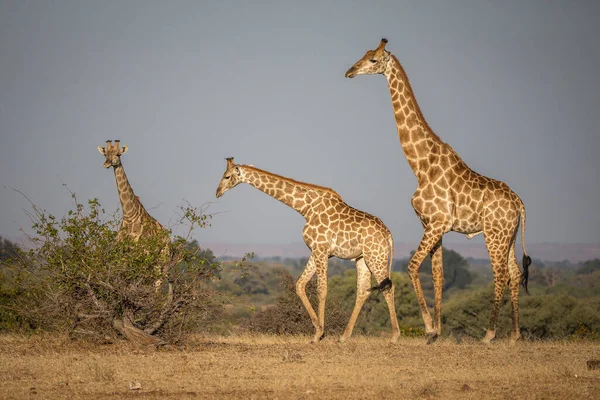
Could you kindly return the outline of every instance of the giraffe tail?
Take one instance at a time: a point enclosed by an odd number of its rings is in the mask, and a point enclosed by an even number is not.
[[[527,254],[525,243],[526,214],[524,205],[521,201],[521,216],[520,216],[522,224],[521,231],[521,237],[523,253],[523,261],[522,259],[523,267],[523,273],[521,283],[525,289],[527,294],[529,294],[528,288],[529,268],[532,262],[531,258]]]
[[[371,288],[370,291],[377,290],[380,292],[387,290],[393,287],[393,284],[391,280],[391,272],[393,263],[394,251],[394,247],[393,238],[390,232],[387,239],[390,250],[389,262],[388,271],[388,277],[383,280],[379,285]]]

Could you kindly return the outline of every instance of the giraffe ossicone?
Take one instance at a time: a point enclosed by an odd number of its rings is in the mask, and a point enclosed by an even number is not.
[[[355,260],[357,271],[357,294],[354,308],[347,326],[340,340],[344,341],[351,336],[356,320],[364,303],[371,292],[370,282],[373,275],[383,293],[389,309],[392,332],[391,342],[396,341],[400,333],[394,303],[394,287],[391,281],[391,268],[393,261],[393,241],[391,233],[379,218],[354,208],[346,204],[338,193],[329,188],[298,181],[248,165],[236,165],[231,157],[227,159],[227,166],[216,191],[217,198],[240,183],[246,183],[289,206],[299,212],[306,220],[302,236],[311,253],[306,268],[296,283],[296,291],[309,315],[315,328],[315,333],[312,341],[317,343],[324,335],[325,319],[325,304],[327,293],[327,274],[328,258],[333,257]],[[316,272],[319,305],[317,315],[306,295],[306,285]]]
[[[406,73],[397,58],[384,48],[389,41],[383,38],[375,50],[368,50],[344,75],[350,79],[358,75],[381,74],[387,78],[399,137],[404,154],[418,181],[418,186],[412,198],[411,203],[424,228],[423,238],[409,263],[409,273],[416,293],[428,336],[433,341],[441,332],[441,310],[443,279],[442,254],[442,238],[445,233],[453,231],[465,234],[469,239],[483,232],[494,274],[494,300],[488,329],[483,341],[488,342],[495,338],[497,318],[505,287],[508,282],[513,312],[511,342],[519,339],[518,307],[519,285],[523,284],[527,292],[528,270],[531,260],[525,248],[525,207],[519,196],[503,182],[483,176],[469,168],[451,146],[443,142],[430,127],[424,117],[416,100]],[[434,320],[432,321],[422,290],[418,274],[421,263],[431,253],[434,288]],[[523,253],[523,275],[520,270],[515,257],[515,241],[520,223],[522,223],[521,238]]]

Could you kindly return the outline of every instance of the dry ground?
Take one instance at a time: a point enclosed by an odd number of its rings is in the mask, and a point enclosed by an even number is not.
[[[192,337],[185,346],[170,346],[159,350],[137,349],[126,343],[99,346],[53,338],[0,336],[0,399],[60,399],[150,398],[263,399],[406,399],[410,398],[521,399],[600,399],[600,371],[587,371],[586,360],[600,358],[600,344],[596,342],[522,342],[513,347],[503,340],[489,346],[473,341],[440,340],[432,345],[426,345],[424,339],[401,339],[398,344],[391,345],[383,338],[354,336],[344,345],[329,337],[317,345],[308,344],[309,337],[271,336]]]

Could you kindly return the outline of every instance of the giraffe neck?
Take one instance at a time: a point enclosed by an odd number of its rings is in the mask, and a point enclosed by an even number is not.
[[[394,55],[392,55],[389,62],[391,64],[385,75],[388,82],[400,141],[406,157],[416,176],[420,169],[418,160],[422,159],[426,159],[432,148],[440,146],[444,144],[438,136],[431,129],[423,116],[415,97],[406,73],[400,63]]]
[[[326,195],[340,199],[342,198],[332,189],[298,181],[262,170],[251,166],[240,166],[243,171],[243,181],[253,186],[259,190],[289,206],[297,211],[305,217],[312,211],[311,205],[314,201]]]
[[[134,192],[129,183],[123,167],[122,165],[118,165],[114,170],[118,192],[123,214],[123,220],[129,222],[135,221],[141,218],[146,211]]]

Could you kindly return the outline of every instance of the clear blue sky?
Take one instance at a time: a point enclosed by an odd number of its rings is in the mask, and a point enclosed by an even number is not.
[[[527,208],[527,242],[600,242],[599,180],[600,122],[600,3],[588,1],[369,1],[361,2],[339,1],[0,1],[0,235],[18,235],[18,226],[28,226],[25,199],[5,186],[21,189],[38,205],[61,217],[70,206],[70,195],[60,186],[63,181],[82,199],[97,197],[109,211],[119,206],[113,172],[103,168],[103,158],[95,149],[107,139],[119,139],[130,148],[122,160],[136,194],[159,221],[168,226],[177,219],[177,206],[185,200],[197,205],[212,201],[213,227],[196,236],[200,241],[242,243],[285,243],[301,241],[302,216],[248,185],[239,186],[216,201],[214,192],[225,168],[225,156],[299,180],[335,188],[350,205],[381,217],[392,231],[397,242],[418,242],[423,231],[409,203],[417,183],[399,145],[386,81],[381,75],[344,79],[344,72],[382,37],[390,39],[387,47],[404,65],[426,119],[440,137],[450,144],[475,171],[506,182],[521,196]],[[461,240],[457,234],[447,240]]]

